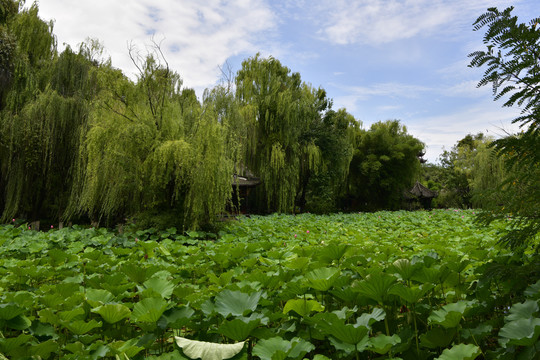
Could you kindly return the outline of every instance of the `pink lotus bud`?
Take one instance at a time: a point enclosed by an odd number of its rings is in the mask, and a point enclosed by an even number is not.
[[[308,234],[311,232],[308,230],[305,232]]]
[[[12,220],[12,222],[15,222],[16,221],[14,217]]]
[[[49,227],[52,229],[55,227],[52,225]]]
[[[294,238],[297,238],[297,234],[294,234]]]

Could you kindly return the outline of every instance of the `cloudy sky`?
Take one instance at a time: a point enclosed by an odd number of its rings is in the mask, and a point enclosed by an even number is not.
[[[427,145],[427,160],[435,163],[443,148],[449,149],[466,134],[482,132],[495,136],[517,129],[510,124],[518,109],[501,109],[502,102],[493,102],[490,87],[475,88],[483,72],[467,67],[469,53],[482,48],[482,32],[473,32],[471,23],[489,7],[495,6],[501,9],[513,5],[522,22],[540,16],[539,0],[306,0],[132,0],[38,0],[41,18],[53,21],[60,49],[67,44],[74,47],[89,37],[99,39],[112,59],[113,64],[134,79],[136,71],[128,55],[128,43],[142,50],[153,40],[159,42],[170,66],[182,76],[184,86],[196,89],[198,94],[218,83],[225,63],[235,72],[240,69],[242,60],[259,52],[264,56],[273,56],[293,71],[300,73],[304,81],[316,87],[323,87],[334,101],[334,109],[344,107],[367,127],[378,120],[400,119],[409,131]]]

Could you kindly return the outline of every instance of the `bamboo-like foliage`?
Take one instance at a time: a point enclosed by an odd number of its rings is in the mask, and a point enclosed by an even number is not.
[[[373,124],[369,130],[359,132],[359,139],[351,165],[348,194],[358,202],[351,205],[363,209],[396,209],[400,207],[403,199],[403,191],[411,186],[420,172],[420,164],[418,156],[425,147],[419,140],[407,133],[407,129],[397,119]]]

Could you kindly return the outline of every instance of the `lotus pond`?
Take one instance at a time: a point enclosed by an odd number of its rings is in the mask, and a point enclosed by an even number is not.
[[[67,228],[42,232],[27,230],[25,226],[0,225],[0,359],[210,359],[426,359],[538,359],[540,327],[540,260],[532,251],[515,254],[497,245],[498,232],[509,225],[501,222],[484,228],[474,223],[474,211],[436,210],[415,212],[386,212],[321,216],[306,214],[242,218],[225,224],[219,233],[191,232],[183,233],[174,228],[161,232],[151,229],[120,234],[104,229]]]

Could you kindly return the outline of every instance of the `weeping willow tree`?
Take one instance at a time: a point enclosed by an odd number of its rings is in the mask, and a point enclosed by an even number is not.
[[[236,77],[237,97],[241,107],[240,111],[244,119],[247,130],[244,146],[244,165],[260,177],[264,185],[259,190],[259,210],[290,212],[294,210],[296,199],[304,184],[301,180],[307,171],[316,171],[321,163],[321,153],[319,148],[311,138],[303,137],[313,119],[318,117],[327,104],[321,108],[317,108],[316,103],[324,98],[323,94],[315,92],[307,85],[302,82],[299,73],[293,73],[276,59],[271,57],[264,59],[257,55],[244,61]]]
[[[72,171],[82,132],[86,132],[86,124],[89,108],[89,103],[93,95],[93,82],[91,76],[91,65],[88,59],[79,54],[75,54],[68,48],[54,61],[49,69],[49,83],[33,100],[26,103],[17,113],[5,112],[2,118],[2,126],[9,149],[5,164],[6,168],[5,206],[3,216],[3,220],[20,215],[33,220],[45,217],[56,220],[62,217],[68,201],[72,178]]]
[[[232,161],[228,158],[225,128],[219,120],[219,106],[211,97],[207,98],[201,106],[192,90],[181,89],[181,78],[170,70],[157,46],[154,52],[143,59],[136,53],[131,53],[134,63],[139,67],[139,78],[135,83],[126,78],[120,71],[110,68],[102,69],[99,78],[103,85],[90,116],[89,129],[80,152],[77,165],[78,173],[73,189],[68,216],[87,214],[94,221],[118,222],[127,216],[134,216],[139,219],[147,220],[151,217],[169,214],[168,225],[172,222],[187,228],[194,228],[213,221],[218,213],[223,211],[231,195]]]
[[[85,128],[89,104],[94,92],[91,74],[92,63],[85,55],[73,53],[68,47],[60,56],[56,55],[55,40],[52,30],[52,24],[42,21],[38,16],[38,6],[34,5],[27,10],[22,11],[13,16],[7,25],[11,35],[15,40],[16,46],[12,64],[9,69],[9,88],[4,97],[3,107],[0,117],[0,145],[2,149],[0,157],[2,204],[2,220],[5,221],[13,217],[23,217],[33,221],[42,218],[59,219],[66,208],[71,184],[72,169],[79,144],[80,137]]]

